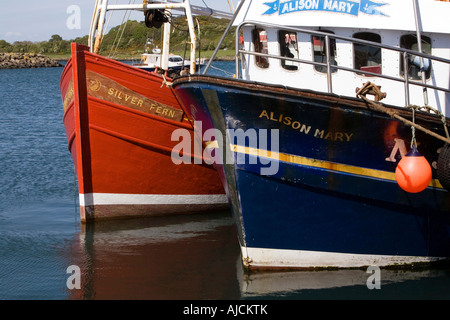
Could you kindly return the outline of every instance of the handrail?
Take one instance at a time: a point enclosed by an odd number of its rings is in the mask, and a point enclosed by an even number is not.
[[[360,73],[398,82],[404,83],[405,89],[405,105],[409,105],[409,86],[412,85],[444,92],[450,93],[450,89],[424,83],[417,81],[409,81],[407,74],[407,70],[404,70],[404,77],[398,76],[392,76],[364,71],[357,69],[331,64],[330,43],[330,39],[334,39],[352,43],[360,44],[398,52],[403,59],[403,64],[406,68],[409,55],[414,55],[427,60],[445,63],[450,66],[450,60],[421,52],[360,39],[342,36],[324,32],[300,28],[283,26],[255,21],[244,21],[237,26],[236,31],[235,45],[236,51],[235,59],[236,65],[236,77],[243,78],[239,68],[243,55],[246,54],[295,62],[302,64],[308,64],[318,66],[324,66],[327,70],[326,74],[327,76],[328,92],[333,94],[332,84],[333,70],[341,70],[349,72]],[[285,57],[278,55],[261,53],[242,49],[239,48],[239,35],[242,28],[248,25],[281,29],[285,31],[304,33],[325,38],[325,45],[326,63],[296,58]]]

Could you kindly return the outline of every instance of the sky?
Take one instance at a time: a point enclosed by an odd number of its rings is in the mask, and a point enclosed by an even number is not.
[[[95,0],[45,0],[33,1],[1,0],[0,15],[0,40],[4,40],[10,43],[17,41],[29,41],[36,42],[49,40],[53,34],[58,34],[65,40],[70,40],[87,35],[89,31],[90,24],[95,5]],[[228,1],[236,7],[238,0],[191,0],[191,5],[195,5],[205,7],[205,5],[210,8],[221,11],[230,12],[230,7]],[[111,19],[108,27],[113,27],[120,24],[124,16],[124,11],[116,11]],[[133,20],[143,20],[143,13],[135,13],[129,18]],[[128,1],[118,0],[117,4],[137,3],[142,3],[141,0],[130,0]],[[110,5],[116,3],[116,0],[109,0]]]

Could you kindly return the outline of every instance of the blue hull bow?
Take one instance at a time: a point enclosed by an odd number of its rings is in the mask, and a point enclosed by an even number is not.
[[[238,229],[244,264],[250,268],[309,268],[383,266],[434,261],[450,257],[450,196],[437,179],[434,168],[431,184],[421,193],[407,193],[396,182],[394,172],[399,161],[411,144],[411,128],[381,112],[372,110],[362,100],[233,80],[231,81],[215,77],[197,76],[187,80],[180,79],[174,83],[176,93],[194,120],[202,121],[203,131],[214,127],[223,139],[224,151],[232,149],[233,162],[223,161],[218,167],[230,200]],[[420,151],[430,163],[435,165],[444,142],[418,131],[416,135]],[[418,113],[416,121],[426,128],[444,134],[440,118]],[[408,110],[392,107],[388,108],[409,117]],[[245,133],[246,140],[233,133],[237,130]],[[257,145],[251,141],[256,136]]]

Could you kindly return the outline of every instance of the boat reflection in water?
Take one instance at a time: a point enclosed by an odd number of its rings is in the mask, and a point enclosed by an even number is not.
[[[241,294],[241,298],[246,299],[268,298],[273,299],[312,299],[316,300],[343,299],[365,299],[369,300],[378,299],[446,299],[450,296],[447,289],[450,283],[448,270],[430,269],[422,269],[418,270],[406,269],[399,270],[380,269],[377,276],[374,270],[352,269],[341,269],[339,270],[272,272],[262,272],[251,274],[244,274],[239,278]]]
[[[448,270],[381,270],[379,279],[382,290],[369,289],[366,283],[375,284],[375,277],[365,269],[351,270],[296,271],[288,272],[248,272],[243,269],[236,229],[228,211],[209,214],[182,215],[124,220],[99,221],[95,223],[81,224],[81,230],[73,240],[68,265],[78,265],[81,271],[81,289],[68,290],[69,299],[88,299],[202,300],[255,299],[356,299],[397,298],[416,298],[431,299],[448,297],[448,288],[450,279]]]
[[[236,278],[236,267],[240,253],[235,229],[230,213],[226,211],[205,215],[185,215],[125,220],[100,221],[93,224],[82,224],[78,239],[74,240],[71,264],[79,266],[81,270],[81,290],[70,290],[70,299],[173,299],[237,299],[240,295],[238,282]]]

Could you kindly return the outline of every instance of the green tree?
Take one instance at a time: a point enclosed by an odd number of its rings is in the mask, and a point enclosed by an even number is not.
[[[12,50],[12,45],[4,40],[0,40],[0,52],[11,52]]]

